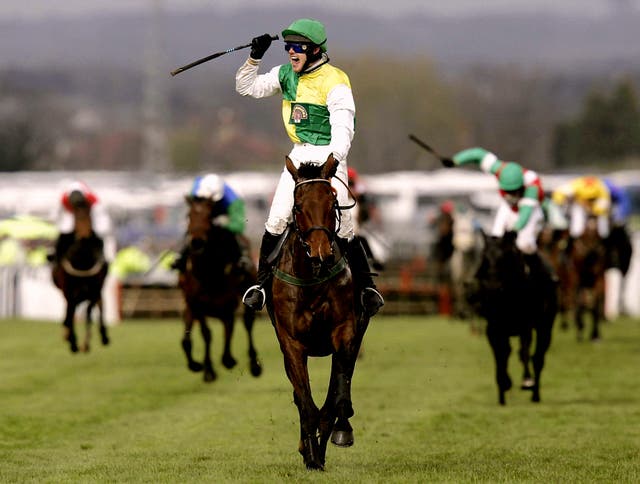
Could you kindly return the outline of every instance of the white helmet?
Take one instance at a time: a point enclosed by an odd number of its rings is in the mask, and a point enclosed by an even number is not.
[[[199,176],[195,179],[191,190],[190,195],[196,197],[209,199],[214,202],[216,202],[222,199],[224,195],[224,182],[221,177],[215,174],[208,174],[203,176]]]

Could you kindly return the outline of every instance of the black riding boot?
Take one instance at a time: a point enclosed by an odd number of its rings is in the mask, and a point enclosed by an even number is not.
[[[243,297],[243,303],[247,306],[257,311],[263,308],[266,301],[266,294],[264,288],[270,279],[272,274],[272,265],[268,260],[269,255],[273,252],[280,238],[280,235],[274,235],[265,230],[261,243],[257,279],[257,284],[248,288]]]
[[[384,304],[384,300],[374,284],[367,257],[364,249],[358,238],[355,237],[350,241],[338,238],[340,246],[346,253],[353,276],[355,289],[360,295],[360,300],[363,308],[368,317],[374,316]]]

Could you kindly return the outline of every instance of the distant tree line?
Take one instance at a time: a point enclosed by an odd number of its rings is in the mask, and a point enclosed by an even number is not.
[[[475,145],[494,151],[501,159],[514,160],[541,171],[598,164],[614,160],[631,165],[640,155],[640,109],[637,96],[638,77],[612,82],[606,77],[586,74],[564,77],[542,70],[511,66],[474,66],[453,73],[437,66],[428,57],[400,58],[381,58],[375,51],[345,58],[337,57],[331,61],[349,74],[356,102],[356,133],[348,162],[366,174],[400,170],[427,170],[440,167],[438,161],[408,140],[408,133],[419,135],[444,154]],[[141,78],[130,73],[112,73],[111,83],[101,75],[65,72],[65,78],[35,71],[14,76],[0,72],[0,171],[70,169],[137,170],[140,166],[143,120]],[[168,101],[167,137],[172,165],[176,172],[259,170],[280,170],[290,144],[282,126],[279,97],[257,101],[236,95],[232,75],[228,73],[203,82],[188,84],[189,76],[173,86]]]
[[[637,93],[630,79],[619,81],[610,91],[600,90],[591,92],[585,100],[580,114],[574,119],[559,124],[555,127],[553,148],[554,158],[558,167],[566,167],[580,165],[596,165],[631,158],[640,158],[640,107]]]

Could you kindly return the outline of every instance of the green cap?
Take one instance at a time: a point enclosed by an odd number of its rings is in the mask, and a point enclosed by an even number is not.
[[[499,186],[501,190],[508,191],[517,190],[523,186],[524,181],[523,170],[516,162],[507,162],[500,171],[499,178]]]
[[[326,52],[326,42],[327,38],[324,25],[317,20],[305,18],[296,20],[287,28],[282,31],[283,40],[288,40],[287,37],[302,37],[321,47],[322,52]],[[291,40],[301,40],[299,39],[288,39]]]

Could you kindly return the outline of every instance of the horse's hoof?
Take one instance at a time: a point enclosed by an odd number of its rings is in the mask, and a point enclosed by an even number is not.
[[[307,469],[309,470],[313,470],[324,471],[324,465],[320,463],[316,462],[306,462],[305,464]]]
[[[251,374],[255,377],[259,377],[262,373],[262,368],[261,364],[257,361],[251,362],[250,369]]]
[[[524,390],[532,390],[534,387],[534,380],[530,378],[527,378],[523,380],[521,384],[521,389]]]
[[[354,439],[353,432],[344,430],[340,430],[338,431],[334,430],[331,435],[331,442],[335,445],[341,447],[351,447],[354,443]]]
[[[233,357],[229,356],[227,357],[223,357],[222,359],[222,363],[225,368],[230,369],[234,368],[237,364],[237,362]]]
[[[104,346],[105,346],[109,345],[110,341],[108,337],[103,337],[101,341]]]
[[[204,367],[203,366],[202,364],[195,361],[192,361],[188,363],[188,368],[193,372],[198,372],[202,371]]]
[[[204,375],[203,380],[208,383],[215,381],[217,379],[217,375],[215,372],[211,371],[205,371]]]
[[[70,351],[73,353],[77,353],[79,351],[79,347],[78,349],[77,345],[71,345],[70,347]]]
[[[532,396],[532,402],[539,403],[541,400],[539,394],[534,393]]]

